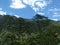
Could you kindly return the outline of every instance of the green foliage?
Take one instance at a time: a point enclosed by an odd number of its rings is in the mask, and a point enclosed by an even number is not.
[[[0,16],[0,45],[60,45],[60,26],[57,25],[60,24],[59,22],[56,22],[51,20],[44,16],[42,16],[38,14],[35,16],[30,20],[29,19],[17,18],[13,16],[6,15],[2,16]]]

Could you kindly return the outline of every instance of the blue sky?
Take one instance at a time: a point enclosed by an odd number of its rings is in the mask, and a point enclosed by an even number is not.
[[[4,15],[8,14],[13,15],[17,17],[30,18],[31,18],[36,14],[38,13],[39,14],[46,16],[50,19],[55,20],[55,21],[60,20],[60,0],[0,0],[0,13],[1,15],[6,14]]]

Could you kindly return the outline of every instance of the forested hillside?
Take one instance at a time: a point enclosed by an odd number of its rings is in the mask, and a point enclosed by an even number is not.
[[[21,17],[20,18],[14,17],[16,16],[5,15],[1,16],[3,15],[0,15],[0,45],[60,45],[60,22],[59,21],[55,21],[48,19],[49,18],[44,16],[37,14],[31,19],[25,19]]]

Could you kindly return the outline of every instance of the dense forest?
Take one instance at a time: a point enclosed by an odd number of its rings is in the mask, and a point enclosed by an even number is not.
[[[18,18],[14,16],[6,15],[2,15],[4,16],[0,15],[0,45],[60,45],[60,21],[55,21],[48,19],[49,18],[44,16],[37,14],[35,16],[34,15],[32,19],[27,19],[20,17]]]

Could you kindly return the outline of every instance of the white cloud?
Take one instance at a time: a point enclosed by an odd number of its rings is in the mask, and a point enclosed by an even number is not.
[[[54,15],[58,15],[58,13],[56,12],[54,12]]]
[[[4,12],[2,8],[0,8],[0,15],[6,15],[7,13],[5,11]]]
[[[42,8],[48,5],[47,4],[49,4],[51,2],[51,0],[49,0],[47,1],[47,0],[33,0],[33,1],[32,0],[23,0],[23,3],[27,4],[27,5],[30,5],[31,7],[35,7],[35,5],[39,6],[40,8]],[[48,2],[49,2],[49,3]]]
[[[20,1],[22,0],[12,0],[12,2],[10,6],[12,8],[18,9],[25,8],[27,6],[25,5]]]
[[[39,11],[39,8],[34,7],[33,9],[35,12]]]
[[[60,17],[60,15],[53,15],[53,17]]]
[[[56,11],[54,12],[59,11],[60,11],[60,8],[54,8],[47,10],[50,11]]]
[[[47,4],[44,0],[43,2],[36,2],[36,5],[40,7],[41,8],[45,7]]]
[[[41,9],[48,5],[51,1],[51,0],[46,1],[48,0],[12,0],[12,2],[10,6],[12,8],[19,9],[26,8],[27,5],[29,5],[35,12],[39,11],[40,7]],[[48,2],[49,2],[49,3],[48,4]]]
[[[58,12],[53,12],[53,17],[60,17],[60,13]]]
[[[3,11],[0,11],[1,16],[2,15],[6,15],[7,13]]]
[[[51,20],[58,21],[58,19],[57,19],[53,19]]]
[[[1,11],[3,9],[1,8],[0,8]]]
[[[15,15],[14,16],[18,18],[21,16]]]
[[[31,6],[32,7],[36,6],[34,5],[36,1],[39,1],[37,0],[32,0],[34,1],[30,0],[23,0],[23,4],[24,3]]]
[[[52,12],[53,17],[55,18],[56,17],[60,17],[60,8],[52,8],[47,11]]]
[[[38,14],[44,15],[46,14],[42,12],[38,12]]]

